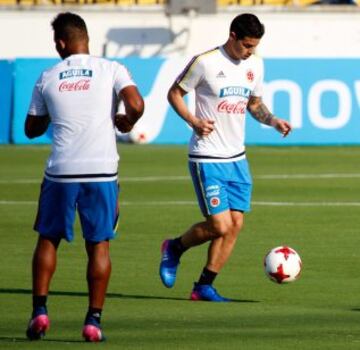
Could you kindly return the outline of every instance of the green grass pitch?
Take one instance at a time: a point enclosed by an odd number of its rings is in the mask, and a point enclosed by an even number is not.
[[[83,349],[94,346],[104,349],[297,349],[301,350],[332,349],[360,349],[360,253],[360,147],[248,147],[247,151],[254,179],[253,205],[251,213],[246,215],[245,226],[231,259],[216,280],[215,285],[222,295],[235,299],[233,303],[222,304],[188,301],[193,282],[197,279],[205,261],[206,246],[194,248],[183,256],[176,285],[172,290],[162,287],[158,274],[161,241],[166,237],[179,235],[193,223],[202,220],[187,171],[186,147],[120,145],[121,160],[119,170],[122,190],[120,198],[121,217],[118,236],[111,248],[113,271],[102,321],[104,332],[108,339],[105,343],[95,345],[82,342],[81,328],[87,306],[84,244],[77,222],[75,240],[72,244],[62,243],[59,249],[58,268],[54,277],[48,302],[51,328],[45,339],[39,342],[27,342],[24,333],[31,310],[31,256],[37,236],[32,230],[43,167],[50,147],[1,146],[0,154],[0,349]],[[298,251],[303,261],[303,274],[297,282],[287,285],[277,285],[266,278],[263,271],[263,257],[269,249],[285,243]]]

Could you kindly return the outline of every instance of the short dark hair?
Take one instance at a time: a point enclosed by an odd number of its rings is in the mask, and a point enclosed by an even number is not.
[[[236,16],[231,23],[230,28],[230,32],[235,32],[237,40],[241,40],[247,37],[259,39],[264,35],[265,30],[264,26],[260,21],[257,16],[249,13],[247,13]]]
[[[55,39],[72,40],[88,40],[88,35],[87,28],[85,22],[79,15],[68,12],[64,12],[66,13],[61,13],[57,15],[54,19],[51,24],[54,31],[54,35]]]

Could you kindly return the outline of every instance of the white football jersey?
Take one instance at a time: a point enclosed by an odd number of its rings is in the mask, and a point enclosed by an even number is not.
[[[189,147],[189,160],[199,162],[222,162],[235,161],[245,157],[244,135],[245,131],[245,115],[248,102],[250,96],[261,96],[263,87],[263,60],[253,54],[247,60],[234,60],[228,56],[223,47],[219,47],[194,57],[175,81],[186,93],[195,89],[195,114],[198,118],[214,120],[214,130],[207,136],[199,136],[193,132]]]
[[[119,157],[117,151],[114,121],[114,117],[118,103],[118,93],[127,86],[135,84],[126,68],[122,65],[116,62],[84,54],[76,54],[69,57],[42,73],[34,88],[31,102],[28,114],[40,117],[46,115],[50,116],[53,132],[52,152],[47,162],[45,177],[53,181],[64,182],[75,181],[79,182],[90,181],[110,181],[117,178],[117,169]]]

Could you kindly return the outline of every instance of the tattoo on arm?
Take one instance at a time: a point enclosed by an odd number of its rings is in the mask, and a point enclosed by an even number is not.
[[[249,102],[248,109],[254,119],[255,119],[261,123],[268,125],[271,125],[271,121],[276,117],[270,112],[266,106],[262,101],[260,98],[251,98]]]

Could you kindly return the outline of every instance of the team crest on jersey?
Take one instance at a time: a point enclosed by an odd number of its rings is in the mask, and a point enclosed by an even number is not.
[[[60,80],[73,77],[77,77],[81,76],[82,77],[92,77],[92,70],[88,69],[72,69],[66,71],[60,72],[59,76]]]
[[[253,82],[254,78],[254,74],[252,70],[249,69],[246,74],[247,78],[249,82]]]
[[[212,197],[210,200],[210,206],[214,208],[219,206],[221,201],[220,202],[220,198],[218,197]]]
[[[220,92],[219,97],[223,97],[236,96],[241,96],[247,98],[249,98],[251,91],[250,89],[244,87],[238,86],[229,86],[221,89],[220,88]]]

